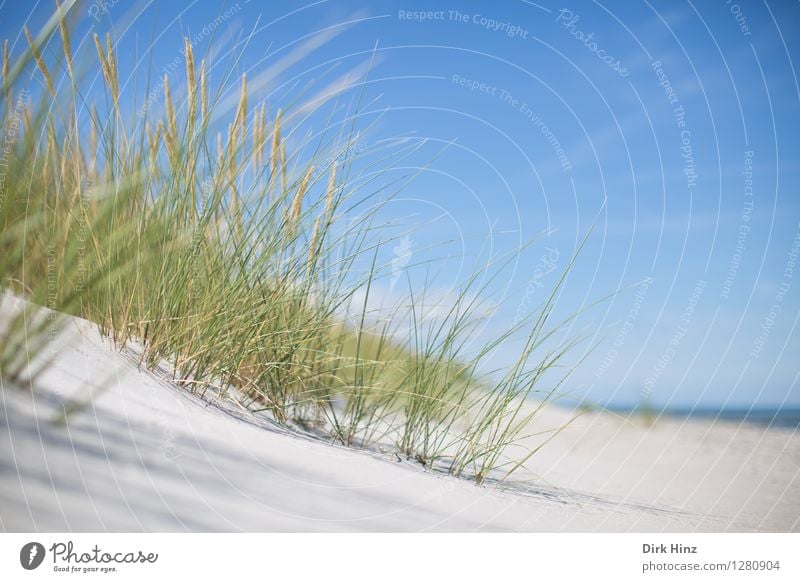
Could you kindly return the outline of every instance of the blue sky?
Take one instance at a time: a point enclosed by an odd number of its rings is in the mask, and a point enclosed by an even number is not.
[[[312,115],[296,119],[294,139],[336,128],[358,102],[357,135],[351,157],[356,179],[373,178],[369,188],[405,184],[379,214],[396,240],[382,258],[417,284],[428,275],[433,296],[443,302],[466,276],[546,231],[551,233],[523,250],[488,290],[492,311],[480,334],[489,338],[541,302],[594,222],[594,227],[558,298],[556,315],[566,315],[610,294],[614,296],[580,316],[566,332],[587,337],[572,359],[586,358],[567,384],[572,397],[604,403],[635,404],[645,399],[656,405],[800,405],[797,322],[800,315],[800,269],[794,265],[800,233],[800,200],[797,195],[800,94],[796,69],[800,4],[779,2],[492,2],[151,2],[84,2],[75,39],[90,55],[87,33],[111,31],[119,43],[120,69],[135,72],[124,86],[126,100],[141,102],[148,70],[158,74],[179,55],[183,35],[198,39],[197,53],[213,50],[212,78],[268,75],[269,83],[254,89],[253,101],[266,97],[273,108],[289,107],[333,85],[349,71],[353,88]],[[34,31],[45,21],[52,4],[5,2],[0,9],[0,29],[20,51],[19,27],[26,21]],[[393,151],[403,154],[393,167],[374,178],[372,164]],[[510,362],[518,345],[511,342],[493,356],[497,366]],[[378,290],[390,300],[403,286],[387,277]]]

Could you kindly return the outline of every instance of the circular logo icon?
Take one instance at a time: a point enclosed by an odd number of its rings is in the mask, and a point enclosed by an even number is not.
[[[29,542],[23,546],[20,552],[20,562],[23,568],[27,570],[32,570],[40,566],[44,559],[45,555],[45,549],[43,545],[37,542]]]

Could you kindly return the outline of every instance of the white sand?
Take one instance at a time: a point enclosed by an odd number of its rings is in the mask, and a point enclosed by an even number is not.
[[[5,386],[0,393],[0,530],[9,531],[297,531],[642,531],[800,531],[800,437],[791,430],[699,421],[661,420],[650,427],[600,412],[582,416],[529,461],[508,491],[425,472],[419,465],[379,454],[340,448],[310,437],[297,436],[231,406],[201,401],[154,373],[138,369],[133,358],[113,350],[89,324],[76,320],[50,348],[56,360],[39,381],[37,396]],[[63,427],[50,423],[64,397],[85,392],[94,385],[92,404]],[[534,431],[559,426],[571,417],[565,411],[550,406],[537,419]]]

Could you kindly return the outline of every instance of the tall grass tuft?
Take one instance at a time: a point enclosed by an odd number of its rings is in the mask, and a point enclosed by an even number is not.
[[[176,100],[175,79],[163,78],[163,114],[150,112],[138,121],[126,111],[120,91],[118,63],[112,38],[93,37],[106,95],[92,102],[93,93],[82,88],[63,9],[58,18],[35,38],[25,29],[28,49],[14,58],[3,44],[2,128],[11,139],[0,202],[0,273],[3,290],[26,298],[28,304],[49,307],[57,318],[69,313],[92,321],[121,348],[135,339],[142,347],[142,362],[149,367],[169,363],[177,384],[203,396],[233,398],[254,412],[271,415],[277,421],[316,431],[348,446],[388,446],[411,460],[483,481],[499,468],[510,475],[525,458],[507,456],[508,449],[523,436],[537,408],[526,399],[542,389],[548,398],[559,385],[541,389],[544,373],[560,364],[572,343],[541,353],[554,331],[548,328],[556,289],[535,318],[519,324],[474,354],[467,351],[486,286],[469,279],[444,319],[424,323],[425,290],[410,289],[411,345],[396,342],[391,319],[377,327],[369,318],[369,295],[382,270],[370,220],[342,220],[359,189],[347,183],[341,164],[287,157],[289,114],[279,109],[273,116],[265,103],[250,104],[247,77],[242,76],[236,108],[228,112],[212,89],[208,58],[201,58],[198,74],[193,46],[186,39],[185,104]],[[58,323],[32,308],[0,326],[0,374],[6,383],[35,385],[29,355],[43,349]],[[528,339],[517,363],[498,381],[488,382],[479,372],[495,348],[528,325]],[[57,85],[42,49],[57,29],[69,82]],[[44,91],[20,90],[22,72],[36,66]],[[364,258],[372,264],[366,275],[353,267]],[[362,289],[364,302],[353,308],[353,298]],[[227,120],[228,132],[211,130]]]

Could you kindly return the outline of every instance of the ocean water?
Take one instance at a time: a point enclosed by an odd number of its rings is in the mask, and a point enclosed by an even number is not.
[[[693,418],[714,419],[722,421],[751,423],[764,426],[787,428],[795,429],[800,428],[800,408],[786,407],[778,409],[772,408],[710,408],[706,407],[700,408],[683,407],[669,408],[659,411],[657,409],[645,410],[641,408],[611,407],[608,409],[618,413],[628,413],[633,412],[684,418],[688,417]]]
[[[685,409],[666,409],[664,413],[672,416],[706,418],[737,422],[746,422],[766,426],[790,428],[800,428],[800,408],[763,409],[759,408],[750,409],[744,408],[730,408],[720,409],[700,408],[693,410],[689,408]]]

